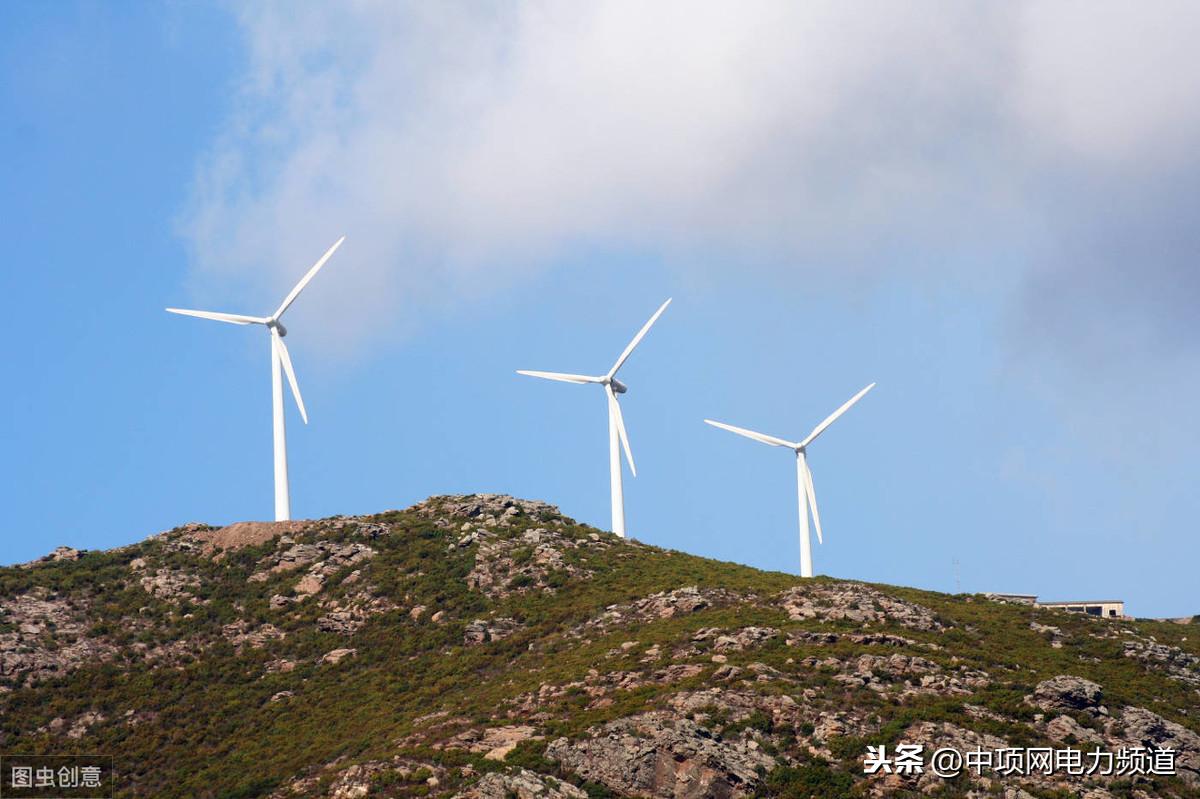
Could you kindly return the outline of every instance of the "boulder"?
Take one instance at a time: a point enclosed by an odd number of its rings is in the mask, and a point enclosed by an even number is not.
[[[1026,701],[1046,711],[1084,711],[1098,713],[1104,713],[1101,706],[1102,688],[1099,684],[1072,675],[1059,675],[1038,684],[1031,696],[1026,697]]]
[[[41,560],[47,562],[70,561],[76,561],[83,557],[85,552],[68,546],[58,546],[51,553],[43,557]]]
[[[335,664],[348,657],[353,657],[357,655],[357,650],[353,648],[339,648],[330,651],[321,657],[320,663]]]

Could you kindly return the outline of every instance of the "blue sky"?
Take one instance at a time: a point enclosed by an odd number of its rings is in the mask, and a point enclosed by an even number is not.
[[[289,342],[312,424],[288,407],[293,514],[305,518],[404,507],[433,493],[502,492],[548,500],[587,523],[608,526],[607,434],[600,390],[517,377],[515,368],[601,373],[664,298],[676,299],[620,375],[631,389],[622,402],[640,475],[625,480],[629,532],[650,543],[773,569],[798,571],[794,471],[790,455],[703,425],[704,416],[796,439],[869,381],[879,385],[809,451],[827,539],[813,554],[818,573],[946,590],[1031,592],[1050,598],[1123,598],[1139,616],[1199,613],[1196,466],[1196,158],[1190,151],[1199,91],[1186,58],[1197,15],[1169,9],[1126,19],[1113,6],[1082,30],[1067,3],[1052,13],[1021,4],[960,7],[946,20],[884,14],[865,20],[827,6],[764,5],[735,19],[666,2],[641,18],[606,3],[585,14],[533,3],[474,15],[447,5],[319,7],[172,4],[10,3],[0,8],[0,229],[7,247],[0,292],[5,390],[0,397],[0,562],[28,561],[59,545],[111,548],[193,519],[219,524],[272,514],[268,349],[262,331],[167,316],[166,305],[266,314],[338,234],[348,241],[288,314]]]

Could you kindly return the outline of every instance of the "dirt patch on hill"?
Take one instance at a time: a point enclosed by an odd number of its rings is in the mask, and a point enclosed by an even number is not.
[[[251,546],[256,546],[269,542],[274,536],[298,532],[308,526],[307,522],[294,520],[271,522],[240,522],[215,530],[209,530],[193,534],[193,540],[201,544],[202,554],[211,555],[215,552],[234,550]]]

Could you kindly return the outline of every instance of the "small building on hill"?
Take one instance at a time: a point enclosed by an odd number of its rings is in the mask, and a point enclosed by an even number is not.
[[[1061,601],[1039,602],[1037,595],[990,592],[983,595],[994,601],[1029,605],[1041,608],[1047,608],[1111,619],[1125,618],[1123,600]]]
[[[1036,602],[1037,606],[1047,608],[1063,610],[1070,612],[1079,613],[1105,618],[1124,618],[1124,604],[1122,600],[1113,600]]]

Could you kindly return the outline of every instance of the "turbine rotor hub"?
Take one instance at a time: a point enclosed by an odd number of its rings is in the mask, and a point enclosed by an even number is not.
[[[615,378],[610,379],[610,385],[615,393],[622,394],[626,393],[628,389],[627,386]]]

